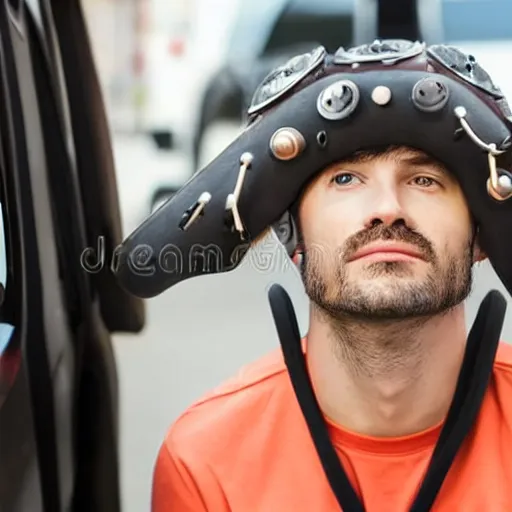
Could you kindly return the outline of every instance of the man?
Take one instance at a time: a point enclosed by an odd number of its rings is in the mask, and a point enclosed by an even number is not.
[[[468,338],[465,327],[464,302],[470,291],[473,265],[489,257],[508,288],[512,289],[506,262],[510,249],[501,230],[509,212],[504,205],[512,194],[512,176],[496,164],[510,167],[510,159],[499,160],[510,148],[510,127],[496,88],[471,57],[466,61],[446,47],[424,50],[392,40],[337,53],[334,61],[296,61],[270,75],[255,95],[250,128],[194,182],[186,185],[182,199],[203,188],[227,169],[223,159],[253,143],[254,160],[242,154],[239,178],[251,166],[244,220],[254,234],[286,208],[298,233],[290,255],[300,268],[305,289],[311,301],[309,331],[297,350],[303,353],[304,368],[288,339],[296,335],[285,304],[274,291],[269,294],[283,350],[255,362],[187,409],[170,429],[161,448],[154,472],[152,512],[346,511],[391,512],[430,510],[438,512],[512,511],[512,460],[507,454],[512,443],[512,347],[497,342],[503,319],[499,300],[486,299]],[[197,205],[185,212],[188,225],[170,238],[183,248],[215,226],[217,201],[209,211]],[[127,240],[127,248],[144,239],[159,244],[165,235],[155,227],[169,221],[182,206],[179,199]],[[194,231],[189,227],[200,209],[205,213]],[[263,189],[272,197],[263,203],[257,194]],[[153,276],[146,288],[161,286]],[[131,288],[145,286],[141,278]],[[472,105],[470,114],[459,106]],[[228,246],[223,234],[218,243]]]
[[[424,473],[452,399],[466,344],[464,301],[470,291],[472,264],[483,259],[469,209],[457,181],[445,168],[422,153],[400,147],[382,154],[367,154],[336,164],[319,175],[303,194],[299,209],[300,229],[303,237],[302,272],[306,291],[311,301],[310,325],[306,342],[307,364],[318,400],[328,421],[333,442],[368,511],[406,511]],[[153,511],[326,511],[339,509],[322,473],[279,353],[249,365],[241,374],[189,409],[172,427],[159,454],[154,478]],[[440,497],[439,511],[512,510],[512,458],[502,456],[512,442],[512,348],[502,345],[495,364],[494,381],[485,400],[475,436],[462,454]]]

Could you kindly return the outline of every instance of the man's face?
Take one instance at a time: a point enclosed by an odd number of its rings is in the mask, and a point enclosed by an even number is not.
[[[306,291],[312,301],[333,317],[347,314],[369,318],[408,318],[438,314],[461,303],[469,294],[471,287],[471,268],[474,261],[474,233],[470,213],[458,182],[444,168],[421,152],[404,147],[381,154],[339,163],[326,170],[308,187],[301,201],[299,216],[304,246],[303,277]]]

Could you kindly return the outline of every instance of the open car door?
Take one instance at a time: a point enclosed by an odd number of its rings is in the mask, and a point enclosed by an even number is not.
[[[112,152],[104,106],[81,7],[78,0],[0,0],[0,365],[0,510],[8,512],[121,511],[118,468],[118,414],[117,377],[110,335],[114,332],[140,332],[145,322],[143,302],[123,292],[112,277],[109,263],[122,236]]]

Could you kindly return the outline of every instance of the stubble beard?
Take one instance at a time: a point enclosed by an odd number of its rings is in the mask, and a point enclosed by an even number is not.
[[[342,247],[329,254],[325,251],[304,251],[301,273],[306,293],[315,306],[331,318],[351,318],[369,322],[374,321],[420,319],[445,313],[465,300],[471,291],[474,238],[468,239],[458,252],[449,254],[447,247],[442,255],[437,255],[431,243],[422,236],[402,226],[390,227],[380,227],[354,236]],[[359,277],[352,277],[349,259],[360,247],[380,238],[407,241],[420,248],[426,260],[415,263],[406,261],[374,262],[360,266],[362,262],[356,263],[360,268]],[[414,267],[418,265],[427,266],[420,277]]]

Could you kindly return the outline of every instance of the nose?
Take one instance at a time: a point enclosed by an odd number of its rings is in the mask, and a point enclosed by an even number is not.
[[[376,191],[372,199],[368,204],[368,213],[365,219],[365,228],[370,228],[380,224],[384,224],[390,226],[396,223],[402,223],[410,226],[410,218],[409,220],[395,188],[391,186],[381,186]]]

